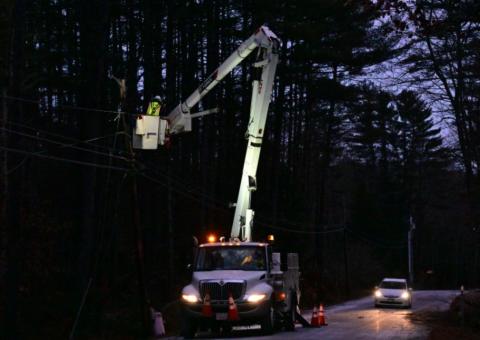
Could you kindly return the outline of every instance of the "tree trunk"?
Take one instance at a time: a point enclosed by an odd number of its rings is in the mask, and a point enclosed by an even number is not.
[[[7,185],[4,186],[6,205],[5,214],[6,218],[5,237],[6,254],[5,287],[5,314],[4,318],[6,339],[16,339],[20,337],[19,328],[19,293],[20,273],[19,269],[21,253],[21,233],[22,227],[21,204],[23,189],[24,174],[22,165],[19,169],[18,167],[24,159],[19,154],[11,153],[7,159],[4,171],[12,170],[5,178]],[[10,87],[14,96],[22,96],[22,88],[20,87],[24,76],[24,45],[25,33],[24,29],[26,8],[23,0],[19,0],[15,2],[14,13],[14,23],[11,58],[10,61],[12,66],[10,70]],[[21,149],[21,140],[17,136],[9,134],[6,139],[8,147],[16,149]],[[10,117],[14,116],[18,122],[22,122],[24,117],[21,103],[12,104],[13,111]],[[8,105],[4,105],[4,116],[7,116]]]
[[[105,81],[106,77],[105,62],[105,50],[108,31],[108,3],[89,0],[79,4],[80,38],[81,77],[82,83],[79,101],[80,106],[94,108],[101,107],[105,97]],[[93,253],[95,246],[98,208],[97,193],[97,170],[93,167],[84,167],[81,173],[81,194],[79,214],[80,230],[77,282],[81,291],[85,288],[89,278],[92,274]],[[84,111],[79,117],[80,139],[87,139],[97,137],[102,134],[101,123],[102,117],[100,113]],[[90,153],[85,153],[80,156],[83,161],[91,163],[97,163],[97,157]]]

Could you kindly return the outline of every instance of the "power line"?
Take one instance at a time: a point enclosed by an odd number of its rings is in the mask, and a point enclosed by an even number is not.
[[[3,146],[0,145],[0,149],[6,151],[16,153],[48,159],[69,163],[99,168],[110,169],[112,170],[129,172],[132,170],[127,168],[115,166],[110,166],[102,164],[87,162],[77,160],[73,159],[65,158],[49,155],[18,149],[15,149]]]
[[[111,150],[110,148],[97,144],[92,144],[91,142],[95,141],[112,136],[115,136],[115,134],[111,134],[95,137],[85,140],[81,140],[68,136],[63,135],[40,129],[36,127],[32,127],[32,126],[16,122],[8,121],[8,124],[14,126],[24,128],[50,136],[60,138],[74,142],[77,144],[85,144],[94,147],[106,150],[109,152],[115,151],[119,154],[125,153],[121,150]],[[70,144],[66,144],[60,147],[66,147]],[[1,119],[0,121],[7,122]],[[124,133],[119,133],[122,134]]]
[[[255,218],[255,222],[264,227],[274,230],[278,230],[293,233],[309,235],[318,235],[343,232],[345,230],[362,240],[376,246],[387,248],[396,248],[400,249],[406,247],[406,245],[388,245],[384,243],[359,234],[357,232],[345,227],[316,231],[301,230],[274,225],[263,220],[262,219],[262,215],[258,214],[259,216]],[[209,206],[228,213],[228,209],[223,203],[212,197],[202,192],[200,188],[196,189],[185,189],[186,187],[184,183],[163,173],[158,168],[148,167],[146,169],[154,170],[163,177],[175,181],[179,186],[184,188],[185,192],[177,187],[173,189],[174,191],[190,198],[196,201],[205,203]],[[157,180],[148,175],[142,174],[142,176],[152,181],[165,187],[169,186],[165,183]],[[288,225],[293,226],[301,227],[301,224],[297,222],[293,222],[283,219],[282,222]],[[214,205],[208,203],[203,201],[192,193],[196,191],[198,196],[205,198],[209,201],[219,203]],[[146,164],[139,163],[144,166]]]
[[[207,203],[207,205],[221,211],[228,212],[229,210],[224,203],[206,194],[199,188],[190,189],[180,180],[164,173],[157,168],[147,166],[143,163],[136,161],[136,163],[146,168],[154,171],[161,176],[167,179],[173,180],[175,185],[172,189],[176,192],[184,196],[199,202],[205,203],[201,198],[205,199],[215,204]],[[0,146],[0,148],[6,151],[20,153],[30,156],[35,156],[48,159],[82,165],[108,169],[113,170],[130,172],[130,169],[116,166],[93,163],[43,154],[46,150],[35,152],[30,152],[25,150],[15,149]],[[60,147],[66,147],[122,160],[130,161],[124,157],[112,154],[112,151],[115,152],[118,150],[102,147],[110,152],[106,153],[95,150],[79,147],[73,144],[68,144],[46,138],[17,131],[6,128],[0,127],[4,131],[43,141],[60,145]],[[334,233],[344,231],[344,228],[341,228],[319,231],[312,231],[295,229],[277,226],[257,218],[256,222],[265,227],[274,230],[279,230],[287,232],[310,235]],[[387,248],[405,248],[407,245],[389,245],[370,238],[348,228],[345,229],[358,238],[375,245]],[[83,141],[66,136],[43,131],[43,133],[65,139],[98,147],[98,145],[89,144],[92,141],[97,140],[111,136],[117,136],[117,133],[93,138]],[[168,188],[168,184],[162,182],[144,173],[140,173],[141,176],[147,179]],[[282,219],[282,223],[294,226],[301,227],[300,223]],[[24,124],[9,122],[15,125],[25,127],[37,131],[42,132],[41,130]],[[18,165],[9,171],[12,172],[24,162],[22,162]]]
[[[147,167],[147,169],[153,170],[163,177],[174,181],[186,191],[183,191],[177,187],[174,191],[189,197],[199,202],[206,203],[198,197],[194,196],[194,191],[199,196],[204,198],[208,201],[215,203],[215,205],[209,204],[207,203],[208,206],[227,212],[229,211],[228,206],[224,203],[213,197],[203,192],[201,188],[190,189],[183,183],[179,180],[167,175],[157,168],[151,167]],[[311,231],[282,227],[271,224],[262,219],[262,215],[258,214],[258,218],[255,218],[256,223],[273,230],[280,230],[293,233],[314,235],[317,234],[326,234],[344,231],[344,227],[340,228],[318,231]],[[301,227],[301,223],[282,220],[282,222],[292,226]],[[142,174],[146,178],[155,182],[165,187],[168,185],[151,177],[147,177]],[[144,163],[138,163],[144,166]]]
[[[144,167],[146,169],[152,170],[156,173],[164,178],[173,182],[178,187],[180,187],[191,195],[195,193],[196,195],[205,199],[205,200],[213,202],[215,205],[220,206],[226,210],[228,210],[228,205],[221,201],[205,193],[201,188],[197,187],[195,188],[187,185],[187,184],[177,177],[171,176],[166,174],[159,169],[158,168],[145,166],[145,164],[137,161],[137,163]],[[160,182],[161,185],[166,186],[165,183]]]
[[[344,227],[340,228],[330,229],[319,231],[315,231],[299,230],[282,227],[277,226],[263,222],[259,221],[260,220],[256,219],[257,223],[261,225],[266,228],[274,230],[279,230],[293,233],[304,234],[314,235],[325,234],[335,233],[344,231]]]
[[[320,231],[310,231],[300,230],[282,227],[267,223],[259,219],[256,219],[257,223],[267,228],[275,230],[279,230],[287,232],[302,234],[311,234],[309,235],[335,233],[344,231],[344,229],[361,239],[369,243],[386,248],[405,248],[407,245],[387,245],[376,240],[369,239],[365,236],[362,236],[358,233],[346,227]],[[120,171],[130,172],[130,169],[122,167],[112,166],[75,160],[37,153],[0,146],[0,149],[10,152],[12,152],[49,159],[59,161],[93,167],[101,168]],[[201,199],[186,191],[173,187],[172,190],[182,195],[199,202],[203,202]],[[141,176],[153,182],[168,188],[168,184],[162,182],[144,173],[140,173]],[[211,204],[205,203],[209,206],[222,211],[227,212],[226,208]]]
[[[319,231],[307,231],[301,230],[282,227],[271,224],[261,220],[261,219],[256,218],[254,222],[267,228],[274,230],[279,230],[287,232],[295,233],[300,234],[308,234],[312,235],[319,234],[325,234],[341,232],[345,229],[343,227],[339,228],[327,230]],[[204,202],[199,198],[191,194],[191,193],[180,190],[177,188],[172,188],[172,190],[182,195],[190,198],[196,201],[205,203],[209,206],[221,211],[228,212],[228,208],[221,207]],[[143,173],[141,173],[141,177],[142,176],[151,181],[166,187],[169,185],[165,183],[160,181],[159,181],[154,178]]]
[[[118,156],[111,153],[106,153],[99,151],[85,148],[81,147],[75,145],[62,143],[54,140],[26,133],[10,129],[2,127],[0,129],[7,132],[25,137],[59,145],[62,147],[72,148],[73,149],[87,152],[100,155],[114,158],[126,161],[128,161],[128,159],[122,156]],[[36,153],[40,154],[46,152],[46,149]],[[104,137],[99,137],[102,138]]]
[[[9,169],[7,169],[6,175],[10,175],[11,174],[21,167],[28,160],[29,156],[25,156],[18,164]]]
[[[201,199],[193,195],[192,193],[185,190],[178,189],[177,187],[173,186],[171,189],[176,192],[185,197],[191,198],[192,199],[198,202],[203,202]],[[164,187],[168,187],[168,184],[158,180],[157,179],[146,174],[142,172],[138,173],[143,177],[151,181]],[[205,203],[209,206],[216,209],[225,212],[229,212],[226,208],[215,205],[210,203]]]
[[[79,144],[85,144],[90,145],[97,148],[101,146],[94,144],[90,144],[91,142],[96,141],[107,138],[112,137],[116,138],[118,135],[118,133],[112,133],[114,134],[109,134],[84,140],[82,141],[81,139],[78,143],[74,143],[66,144],[68,143],[63,143],[59,145],[59,148],[65,148],[73,147]],[[111,149],[110,149],[106,147],[103,148],[109,151],[109,158],[110,156],[112,151],[117,151],[120,155],[121,151],[122,150],[116,150],[115,148]]]
[[[383,242],[369,238],[363,234],[361,234],[356,231],[354,231],[349,228],[345,227],[346,231],[358,238],[366,242],[376,246],[384,248],[401,249],[405,248],[408,246],[405,244],[402,245],[398,244],[395,245],[391,244],[387,244]]]
[[[55,106],[55,108],[62,108],[75,110],[80,111],[94,112],[105,113],[111,113],[119,115],[130,115],[135,116],[138,114],[130,113],[129,113],[122,111],[109,110],[93,108],[84,107],[71,105],[66,105],[60,104]],[[11,96],[0,96],[0,98],[17,101],[34,104],[41,105],[41,104],[40,100],[36,100],[19,97]]]

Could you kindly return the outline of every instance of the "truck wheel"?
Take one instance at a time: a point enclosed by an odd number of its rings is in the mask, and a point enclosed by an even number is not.
[[[222,326],[218,323],[220,322],[213,321],[211,324],[211,332],[216,334],[220,332],[220,326]]]
[[[194,338],[197,330],[197,324],[195,320],[193,319],[184,317],[181,335],[185,338],[188,339]]]
[[[232,331],[232,325],[228,323],[224,323],[221,328],[221,334],[224,336],[229,336]]]
[[[297,300],[295,295],[292,295],[291,300],[290,306],[290,310],[285,313],[284,316],[284,320],[285,330],[288,331],[294,331],[295,329],[296,315],[297,304]]]
[[[265,335],[269,335],[273,334],[274,330],[275,318],[275,312],[273,307],[271,303],[270,305],[267,314],[264,316],[261,322],[261,329],[263,334]]]

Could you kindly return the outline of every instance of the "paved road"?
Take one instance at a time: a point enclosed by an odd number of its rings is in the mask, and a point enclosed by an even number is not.
[[[327,307],[326,312],[327,321],[329,325],[325,327],[305,329],[297,327],[296,332],[281,332],[271,336],[260,336],[259,329],[235,329],[230,338],[244,339],[300,339],[304,340],[315,339],[358,339],[362,340],[381,339],[426,339],[428,334],[427,326],[417,322],[413,323],[407,316],[414,311],[427,310],[437,311],[447,309],[450,302],[458,292],[454,291],[415,291],[413,295],[413,306],[412,310],[404,309],[382,308],[378,309],[373,307],[373,302],[371,297],[350,301],[344,304]],[[214,336],[206,334],[198,334],[202,338],[215,338]],[[304,316],[309,320],[311,315],[307,311]]]

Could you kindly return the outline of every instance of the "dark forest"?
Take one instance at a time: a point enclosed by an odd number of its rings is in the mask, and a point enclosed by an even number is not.
[[[384,276],[408,276],[407,235],[413,223],[414,288],[435,289],[479,286],[480,274],[480,2],[471,0],[357,0],[238,1],[226,0],[82,0],[2,0],[0,4],[0,316],[0,337],[13,338],[67,338],[74,328],[78,338],[136,337],[141,327],[138,314],[143,303],[169,315],[174,315],[181,287],[188,281],[187,265],[192,261],[193,235],[203,243],[208,232],[229,236],[242,168],[253,72],[250,58],[225,78],[199,105],[203,109],[218,107],[220,112],[193,120],[193,132],[172,136],[170,144],[155,151],[133,150],[131,144],[132,124],[137,114],[144,113],[155,94],[164,99],[164,116],[195,90],[232,52],[262,24],[269,26],[282,41],[278,66],[253,201],[256,213],[253,234],[258,240],[274,233],[278,248],[300,251],[304,305],[313,297],[327,303],[365,294]]]

